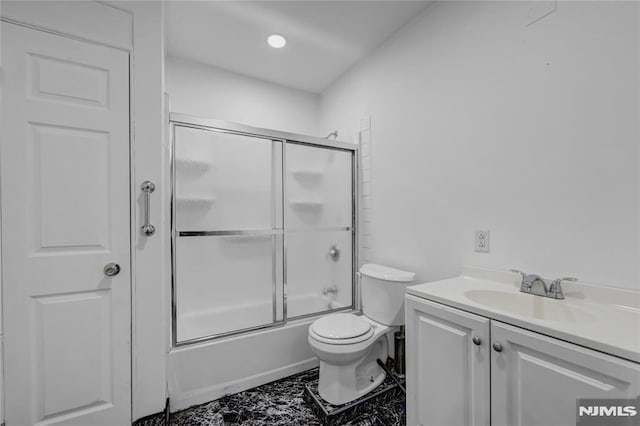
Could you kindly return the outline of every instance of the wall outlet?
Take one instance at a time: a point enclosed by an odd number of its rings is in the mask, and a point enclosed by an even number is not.
[[[475,233],[475,251],[478,252],[489,253],[489,230],[476,230]]]

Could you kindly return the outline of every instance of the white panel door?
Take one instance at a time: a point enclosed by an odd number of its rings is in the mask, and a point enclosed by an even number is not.
[[[492,426],[521,426],[576,425],[576,398],[636,398],[640,392],[640,365],[565,342],[494,321],[491,323],[491,335],[493,344],[502,346],[492,350],[491,361],[491,379],[492,391],[491,400]]]
[[[91,425],[122,425],[131,423],[130,344],[131,340],[129,154],[129,53],[10,24],[2,23],[2,50],[3,78],[1,162],[2,246],[5,335],[6,426],[40,424]],[[114,277],[106,277],[103,267],[110,262],[118,263],[121,269]]]
[[[411,296],[406,296],[405,314],[406,318],[407,402],[407,425],[441,426],[490,425],[490,371],[490,360],[489,343],[490,323],[488,319],[456,309]]]

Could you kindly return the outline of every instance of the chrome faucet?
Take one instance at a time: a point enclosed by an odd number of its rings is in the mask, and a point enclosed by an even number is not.
[[[555,299],[564,299],[564,296],[561,285],[561,281],[577,281],[577,279],[572,277],[566,277],[555,279],[548,288],[546,282],[540,275],[532,274],[527,274],[518,270],[512,269],[511,272],[517,273],[521,274],[522,278],[520,291],[524,293],[532,294]]]

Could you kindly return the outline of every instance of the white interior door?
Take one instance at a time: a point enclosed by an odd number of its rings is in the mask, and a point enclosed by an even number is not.
[[[10,24],[2,23],[3,88],[0,153],[2,220],[2,272],[4,299],[6,411],[6,426],[37,424],[100,425],[122,425],[131,423],[130,345],[131,341],[129,148],[129,55],[125,52]],[[120,265],[120,273],[108,278],[103,269],[110,261]]]

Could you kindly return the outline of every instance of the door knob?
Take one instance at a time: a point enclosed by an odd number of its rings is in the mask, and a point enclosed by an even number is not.
[[[472,339],[472,341],[475,345],[479,345],[481,344],[481,340],[478,336],[474,336]]]
[[[104,268],[104,273],[105,275],[110,277],[115,276],[119,273],[121,268],[120,267],[117,263],[112,262],[107,264],[106,264]]]
[[[499,343],[495,343],[491,346],[493,346],[493,349],[497,352],[501,352],[503,350],[503,346]]]

